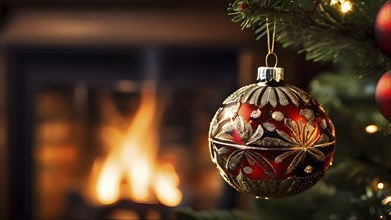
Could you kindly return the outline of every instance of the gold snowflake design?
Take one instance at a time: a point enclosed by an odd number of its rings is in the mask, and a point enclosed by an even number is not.
[[[298,123],[291,119],[285,117],[284,121],[287,126],[291,132],[291,135],[289,135],[283,131],[276,129],[276,131],[282,139],[267,138],[263,139],[264,144],[269,143],[269,147],[271,145],[277,144],[280,146],[285,146],[289,147],[287,151],[281,154],[275,158],[275,163],[281,163],[285,159],[292,155],[296,154],[295,155],[287,169],[286,173],[290,173],[303,161],[307,154],[311,156],[320,161],[322,161],[327,157],[319,148],[323,147],[327,147],[335,143],[335,141],[329,141],[329,137],[324,134],[318,135],[319,131],[318,125],[314,120],[314,112],[309,109],[302,109],[299,114],[306,118],[307,122],[305,124],[301,118]]]

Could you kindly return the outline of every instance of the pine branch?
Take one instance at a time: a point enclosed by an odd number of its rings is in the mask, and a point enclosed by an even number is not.
[[[377,12],[386,0],[357,0],[353,1],[354,10],[347,14],[343,15],[336,6],[330,6],[330,0],[292,0],[294,1],[282,0],[273,1],[267,0],[235,0],[228,8],[229,13],[233,18],[233,22],[241,22],[242,28],[251,28],[256,35],[258,40],[266,35],[266,26],[265,22],[266,18],[277,20],[277,39],[285,47],[289,47],[294,49],[301,53],[306,53],[306,58],[310,60],[327,62],[331,61],[335,63],[350,63],[351,69],[357,74],[382,74],[391,68],[391,59],[383,54],[376,45],[374,37],[374,23]]]
[[[306,192],[293,197],[280,200],[255,200],[256,210],[259,216],[267,216],[267,219],[279,220],[292,219],[311,219],[315,220],[332,219],[379,219],[379,216],[383,216],[386,220],[391,207],[390,203],[383,205],[383,201],[389,194],[391,190],[378,190],[376,191],[369,187],[356,187],[360,189],[358,192],[336,190],[335,186],[328,185],[322,181]]]
[[[369,77],[365,80],[360,79],[356,76],[350,73],[343,73],[339,74],[327,74],[319,75],[310,85],[311,94],[324,105],[333,121],[338,134],[337,139],[338,145],[333,166],[329,170],[324,179],[326,183],[331,184],[336,187],[337,195],[342,195],[341,199],[345,199],[349,206],[346,218],[353,215],[359,217],[356,219],[366,219],[379,218],[379,216],[387,216],[391,208],[391,203],[385,203],[387,197],[390,196],[391,190],[390,186],[391,180],[391,162],[389,159],[391,155],[391,141],[390,136],[386,136],[380,131],[373,134],[365,133],[365,127],[370,124],[374,124],[381,128],[386,128],[388,123],[377,110],[376,102],[373,99],[375,82],[374,77]],[[377,188],[377,180],[382,182],[387,186],[382,189]],[[371,206],[374,211],[370,213],[363,211],[369,209]],[[332,211],[336,214],[341,215],[340,211]]]

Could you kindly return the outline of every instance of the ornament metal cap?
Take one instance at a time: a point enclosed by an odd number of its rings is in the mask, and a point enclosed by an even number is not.
[[[257,81],[260,82],[273,82],[271,81],[279,82],[284,80],[284,68],[278,67],[268,67],[262,66],[258,68],[258,72]]]

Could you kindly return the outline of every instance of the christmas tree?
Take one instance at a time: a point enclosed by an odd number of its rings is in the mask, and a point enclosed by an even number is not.
[[[284,46],[305,54],[308,60],[330,63],[335,71],[320,74],[311,82],[308,90],[325,108],[333,121],[336,129],[337,145],[333,166],[329,169],[325,177],[314,187],[308,191],[290,198],[271,200],[254,200],[253,211],[249,213],[236,210],[196,211],[189,209],[178,210],[176,217],[180,219],[391,219],[391,155],[390,108],[391,98],[389,93],[381,93],[379,87],[391,87],[391,78],[386,76],[391,68],[390,36],[391,30],[391,1],[379,0],[273,0],[235,0],[229,6],[228,11],[233,21],[241,24],[242,28],[249,28],[253,30],[258,40],[266,38],[268,23],[275,21],[276,40]],[[380,86],[380,77],[384,82]],[[384,31],[383,23],[387,23]]]

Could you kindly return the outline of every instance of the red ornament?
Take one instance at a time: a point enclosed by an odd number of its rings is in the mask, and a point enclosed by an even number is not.
[[[215,164],[223,177],[232,187],[241,192],[261,198],[276,198],[292,196],[307,190],[322,178],[331,163],[335,148],[335,133],[333,124],[323,108],[307,93],[300,89],[290,85],[285,85],[283,81],[283,68],[260,67],[258,73],[260,81],[256,84],[252,84],[241,88],[229,96],[218,110],[212,120],[209,135],[209,145],[212,160]]]
[[[375,27],[375,35],[376,41],[379,47],[383,52],[389,56],[391,56],[391,0],[388,0],[382,7],[379,11],[376,18]]]
[[[390,70],[384,74],[379,80],[376,86],[375,96],[378,107],[383,116],[390,122],[391,122],[391,70]]]
[[[241,11],[245,11],[249,6],[249,5],[243,2],[242,1],[239,5],[239,7]]]

